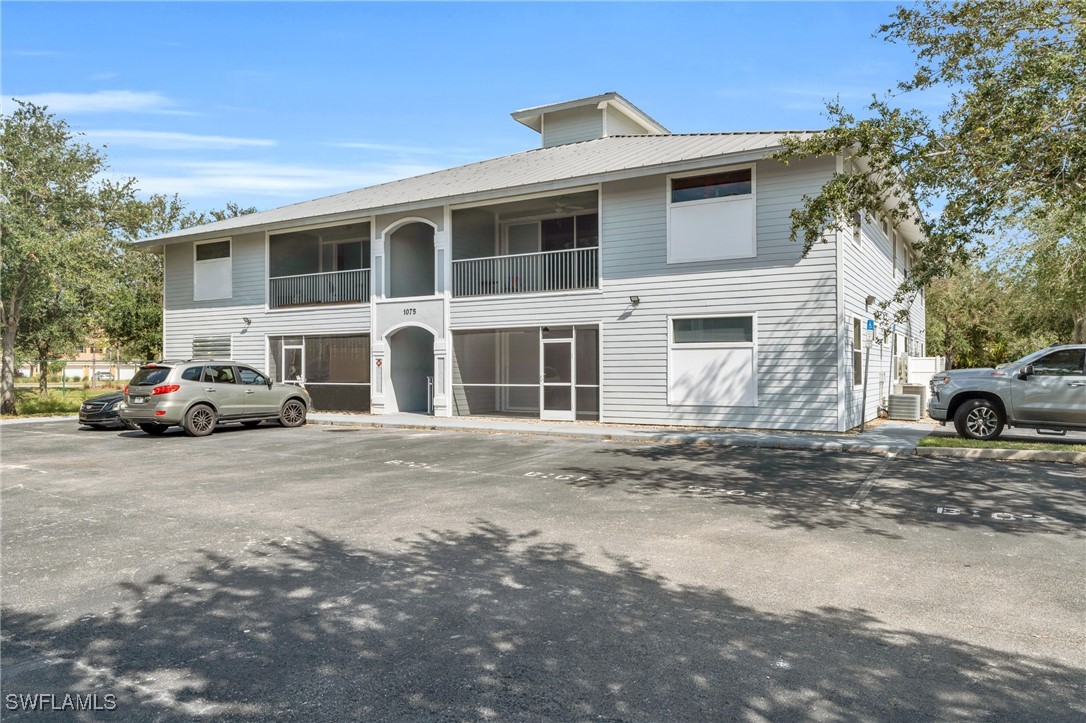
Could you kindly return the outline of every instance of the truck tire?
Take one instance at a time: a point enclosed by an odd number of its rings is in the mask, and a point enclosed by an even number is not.
[[[1003,430],[1005,422],[1002,412],[990,401],[986,399],[971,399],[962,404],[955,413],[954,422],[957,433],[964,438],[978,440],[992,440],[997,438]]]

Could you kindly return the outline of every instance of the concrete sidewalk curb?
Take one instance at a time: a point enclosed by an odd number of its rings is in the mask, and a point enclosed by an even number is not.
[[[323,419],[310,415],[309,424],[365,428],[405,429],[467,433],[527,435],[605,441],[707,445],[731,447],[871,454],[882,455],[892,453],[925,457],[1064,463],[1086,465],[1086,453],[1041,450],[941,448],[916,446],[926,434],[905,432],[912,438],[906,441],[881,442],[859,436],[845,440],[834,438],[819,439],[806,435],[781,435],[770,432],[760,433],[653,432],[647,430],[603,429],[599,430],[538,428],[529,426],[506,428],[496,426],[468,425],[443,422],[419,424],[358,419]],[[867,434],[878,434],[877,428]]]
[[[943,458],[978,459],[991,460],[1050,462],[1086,465],[1086,452],[1068,452],[1052,450],[1035,450],[1001,449],[990,448],[978,449],[950,447],[918,447],[915,451],[916,455],[924,457]]]
[[[14,425],[47,422],[51,422],[70,421],[78,419],[78,413],[74,412],[68,415],[57,415],[37,417],[20,417],[0,420],[0,426]]]
[[[316,425],[368,428],[406,429],[471,433],[528,435],[591,440],[706,445],[734,447],[879,454],[910,452],[915,442],[888,443],[830,439],[811,439],[798,435],[794,438],[770,433],[758,434],[652,432],[641,430],[607,430],[593,431],[572,429],[565,431],[543,428],[504,428],[449,424],[416,424],[392,423],[364,420],[332,420],[311,417],[308,423]]]

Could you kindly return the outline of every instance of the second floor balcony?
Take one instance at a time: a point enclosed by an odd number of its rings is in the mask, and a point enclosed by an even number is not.
[[[268,307],[272,309],[358,303],[369,303],[371,287],[369,263],[370,256],[369,223],[362,222],[335,226],[284,232],[270,235],[268,249],[269,268],[268,291]]]
[[[339,271],[282,276],[269,278],[268,304],[271,309],[331,304],[366,303],[370,301],[370,269],[354,269]]]
[[[598,247],[581,248],[458,260],[452,262],[452,296],[459,297],[488,296],[591,289],[598,288]]]

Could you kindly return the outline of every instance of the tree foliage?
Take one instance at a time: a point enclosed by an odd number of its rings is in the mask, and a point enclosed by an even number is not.
[[[791,138],[777,157],[785,162],[798,158],[841,155],[851,160],[819,190],[792,213],[792,239],[803,241],[806,252],[830,230],[844,231],[855,213],[876,209],[896,225],[912,220],[927,238],[916,246],[922,256],[898,294],[898,300],[938,277],[963,267],[986,250],[986,240],[1028,214],[1040,219],[1083,218],[1086,204],[1086,2],[1047,0],[969,0],[964,2],[922,1],[899,9],[878,32],[889,42],[907,44],[917,57],[916,72],[882,97],[874,96],[861,119],[835,101],[828,105],[830,128],[807,139]],[[948,92],[946,108],[935,117],[900,104],[914,93]],[[917,210],[942,207],[931,220]]]
[[[0,222],[0,332],[3,336],[2,372],[0,376],[0,413],[14,414],[14,352],[18,333],[33,334],[37,348],[52,351],[70,343],[72,326],[88,326],[98,289],[102,289],[110,271],[109,252],[114,232],[120,229],[135,230],[136,208],[134,181],[100,180],[106,165],[103,155],[90,146],[78,142],[67,124],[35,104],[16,101],[16,109],[2,119]]]
[[[1050,330],[1061,342],[1086,343],[1086,215],[1074,215],[1067,209],[1045,215],[1028,218],[1026,225],[1028,235],[1023,243],[1012,252],[1014,260],[1011,264],[1020,299],[1029,300],[1028,307],[1035,311],[1035,316],[1030,321],[1030,327]]]

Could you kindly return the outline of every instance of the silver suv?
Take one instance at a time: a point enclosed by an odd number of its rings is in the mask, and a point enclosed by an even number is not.
[[[124,391],[124,401],[120,408],[120,419],[136,425],[146,433],[154,435],[163,433],[169,426],[180,425],[189,436],[210,435],[218,423],[239,422],[246,426],[255,426],[266,420],[277,420],[282,426],[293,427],[304,425],[311,401],[306,390],[298,385],[273,383],[266,375],[248,366],[231,361],[209,360],[186,360],[182,361],[162,361],[141,366]]]
[[[997,438],[1005,426],[1026,427],[1061,433],[1071,430],[1086,430],[1086,343],[1050,347],[996,368],[950,370],[937,374],[931,381],[931,397],[928,404],[928,415],[944,424],[952,420],[959,435],[971,439],[988,440]]]

